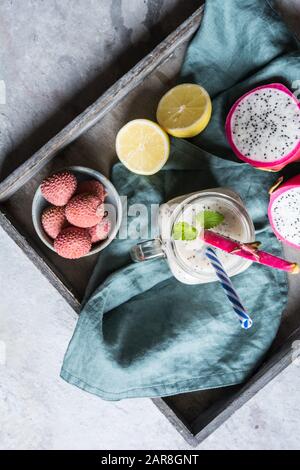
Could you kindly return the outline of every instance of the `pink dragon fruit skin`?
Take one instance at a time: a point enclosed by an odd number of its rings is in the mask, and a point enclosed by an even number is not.
[[[272,171],[278,171],[280,170],[289,163],[300,159],[300,103],[290,90],[280,83],[274,83],[272,84],[264,85],[256,88],[245,94],[240,98],[236,102],[232,107],[227,117],[225,127],[226,135],[231,147],[238,158],[261,170]],[[233,136],[233,120],[239,106],[247,97],[262,90],[262,93],[272,90],[278,90],[288,95],[295,104],[296,121],[292,120],[298,127],[298,141],[295,141],[295,146],[289,152],[279,159],[276,158],[274,161],[269,160],[267,156],[265,161],[255,158],[249,154],[247,155],[242,153],[235,143]],[[260,129],[260,130],[251,135],[251,129],[249,133],[249,141],[251,147],[251,141],[253,144],[253,139],[260,137],[262,142],[267,137],[264,133],[264,129]],[[284,110],[282,110],[283,114],[283,118],[277,115],[280,125],[286,122],[285,126],[289,124],[290,122],[289,116],[285,117],[284,114]],[[261,131],[263,135],[258,135]],[[252,126],[252,131],[255,130]]]
[[[294,220],[290,220],[287,208],[283,208],[284,213],[283,218],[278,211],[276,216],[276,207],[283,203],[289,204],[289,199],[291,200],[290,204],[293,204],[297,207],[299,207],[299,218],[300,216],[300,175],[297,175],[283,183],[283,177],[281,177],[269,191],[270,195],[270,200],[268,208],[268,215],[270,223],[274,233],[278,239],[290,246],[300,249],[300,220],[296,220],[298,216],[293,210],[290,215],[294,218]],[[294,236],[293,227],[297,230]],[[280,223],[281,227],[282,232],[280,232]]]
[[[297,263],[287,261],[264,251],[258,250],[259,242],[246,243],[244,244],[209,230],[204,229],[200,234],[200,238],[208,244],[214,247],[222,250],[233,255],[236,255],[267,266],[294,274],[299,274],[299,267]]]

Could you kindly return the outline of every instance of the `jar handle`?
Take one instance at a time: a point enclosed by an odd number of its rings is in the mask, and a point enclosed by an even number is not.
[[[161,240],[158,238],[139,243],[131,248],[130,253],[131,257],[134,262],[140,262],[157,258],[164,257],[165,255],[162,246]]]

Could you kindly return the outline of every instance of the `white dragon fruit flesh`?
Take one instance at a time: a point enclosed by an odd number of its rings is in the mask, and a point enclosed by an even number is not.
[[[275,83],[258,87],[244,95],[234,104],[229,113],[226,122],[226,136],[235,154],[242,160],[261,170],[278,171],[291,162],[300,159],[300,102],[283,84]]]
[[[273,230],[278,239],[293,247],[300,248],[300,174],[283,183],[283,177],[279,178],[278,182],[270,189],[270,199],[268,211],[269,220]]]

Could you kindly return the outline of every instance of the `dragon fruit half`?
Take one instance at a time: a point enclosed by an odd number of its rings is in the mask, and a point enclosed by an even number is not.
[[[234,104],[229,113],[226,122],[226,132],[227,138],[235,154],[242,160],[259,169],[273,171],[278,171],[291,162],[300,159],[300,104],[296,97],[282,84],[275,83],[258,87],[244,95]]]
[[[230,238],[225,237],[210,230],[204,230],[200,233],[200,238],[208,244],[234,255],[236,255],[267,266],[294,274],[299,274],[299,267],[297,263],[290,262],[266,252],[259,250],[260,242],[245,243],[241,243]]]
[[[298,248],[300,248],[300,174],[283,183],[283,176],[277,182],[270,190],[270,200],[268,210],[269,221],[277,238],[291,246]]]

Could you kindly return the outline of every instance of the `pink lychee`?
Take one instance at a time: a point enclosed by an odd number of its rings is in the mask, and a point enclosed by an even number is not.
[[[43,212],[41,218],[41,222],[44,229],[47,235],[53,239],[55,239],[62,229],[66,227],[67,223],[67,220],[65,216],[65,207],[48,206]]]
[[[75,192],[77,187],[77,181],[75,176],[71,173],[67,171],[63,171],[54,174],[50,176],[43,181],[41,185],[41,190],[42,194],[47,201],[56,206],[62,206],[66,205]]]
[[[101,202],[104,202],[106,195],[107,195],[105,187],[98,181],[96,180],[85,180],[87,181],[83,181],[78,184],[77,192],[78,194],[85,193],[89,193],[97,196]]]
[[[54,248],[57,253],[61,256],[65,258],[72,259],[77,259],[85,255],[90,251],[91,247],[91,238],[87,230],[82,228],[74,227],[69,227],[62,230],[56,238],[54,242]]]
[[[111,229],[111,222],[108,217],[104,217],[97,225],[88,229],[90,234],[92,243],[96,243],[107,238],[109,233]]]
[[[83,228],[88,228],[94,226],[102,220],[104,213],[104,206],[102,202],[96,196],[89,194],[80,194],[73,197],[69,202],[66,207],[65,212],[67,220],[73,225]]]

